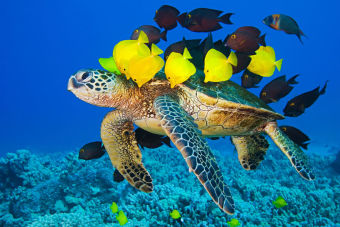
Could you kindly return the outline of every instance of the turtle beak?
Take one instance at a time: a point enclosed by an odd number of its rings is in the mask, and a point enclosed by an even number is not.
[[[68,82],[67,90],[70,91],[77,89],[78,89],[84,86],[84,84],[83,83],[79,83],[75,77],[76,76],[71,76]]]

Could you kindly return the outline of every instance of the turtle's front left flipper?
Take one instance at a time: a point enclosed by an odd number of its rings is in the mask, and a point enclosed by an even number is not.
[[[207,143],[191,117],[185,112],[175,98],[166,95],[156,98],[154,105],[157,117],[161,120],[161,126],[181,153],[190,168],[210,195],[214,202],[225,212],[229,214],[233,214],[235,209],[233,200],[229,188],[224,182],[222,174],[212,153]]]
[[[103,120],[101,126],[101,135],[102,141],[109,156],[113,165],[119,172],[131,185],[140,190],[146,192],[151,192],[153,188],[152,180],[150,175],[142,163],[142,156],[137,144],[133,130],[133,122],[126,118],[124,112],[118,110],[114,110],[107,114]]]

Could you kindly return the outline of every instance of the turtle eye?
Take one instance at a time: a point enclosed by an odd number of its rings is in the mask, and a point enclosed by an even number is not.
[[[79,72],[76,76],[77,81],[81,83],[85,83],[89,82],[92,78],[93,73],[88,71],[84,71],[86,72]]]

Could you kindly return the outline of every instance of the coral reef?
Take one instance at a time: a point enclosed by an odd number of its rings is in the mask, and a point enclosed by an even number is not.
[[[113,169],[107,155],[100,159],[87,161],[79,160],[77,152],[70,153],[58,158],[54,156],[32,154],[27,150],[19,150],[0,159],[0,226],[120,226],[109,208],[114,200],[125,213],[129,220],[128,226],[179,226],[179,224],[170,218],[169,213],[174,209],[179,210],[183,218],[184,226],[228,226],[227,222],[232,218],[237,218],[243,226],[334,226],[340,224],[340,176],[332,169],[331,164],[335,159],[335,155],[327,156],[310,155],[312,164],[315,168],[316,180],[312,182],[305,181],[297,174],[283,154],[272,145],[264,160],[258,169],[254,171],[243,170],[237,159],[237,154],[230,152],[214,151],[234,197],[236,205],[236,212],[233,216],[229,216],[220,211],[210,198],[193,174],[188,172],[188,168],[180,153],[176,149],[163,146],[157,149],[145,149],[143,153],[143,162],[153,178],[154,192],[147,194],[133,188],[125,181],[118,183],[113,181]],[[271,202],[281,195],[287,201],[288,206],[278,209],[273,206]]]

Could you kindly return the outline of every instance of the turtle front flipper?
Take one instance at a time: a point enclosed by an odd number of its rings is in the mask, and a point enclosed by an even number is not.
[[[265,131],[272,139],[275,143],[288,158],[297,171],[304,179],[308,180],[312,180],[316,179],[309,165],[309,163],[307,155],[302,151],[300,147],[291,140],[290,140],[288,136],[279,129],[276,122],[269,122],[265,127]]]
[[[231,136],[232,142],[235,146],[238,153],[238,158],[241,165],[244,169],[249,170],[255,170],[263,159],[269,146],[268,142],[267,141],[263,135],[259,134],[254,134],[256,135],[240,136]]]
[[[156,98],[154,105],[157,117],[159,118],[163,129],[181,153],[187,164],[197,177],[201,183],[210,195],[214,202],[225,212],[229,214],[233,214],[235,209],[233,200],[229,188],[224,182],[222,174],[212,153],[207,143],[191,116],[186,113],[174,98],[166,95]]]
[[[133,130],[133,124],[130,120],[125,117],[124,112],[118,110],[114,110],[107,114],[103,120],[101,126],[101,135],[102,141],[113,165],[119,172],[131,185],[140,190],[146,192],[152,192],[153,188],[152,179],[150,175],[143,165],[142,162],[142,156],[139,148],[137,144]]]

